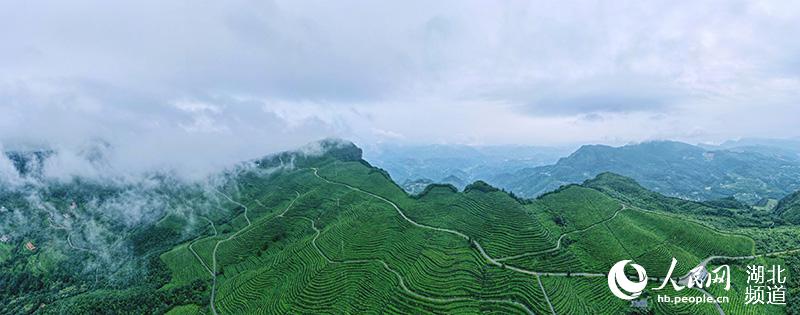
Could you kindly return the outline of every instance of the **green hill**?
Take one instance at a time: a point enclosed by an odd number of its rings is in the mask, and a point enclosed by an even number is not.
[[[524,196],[536,196],[566,184],[582,182],[604,172],[612,172],[632,178],[650,190],[671,196],[694,200],[711,200],[733,196],[742,201],[754,203],[763,198],[780,198],[800,188],[800,162],[796,159],[748,151],[718,150],[709,151],[700,147],[678,142],[666,141],[657,141],[619,147],[600,145],[585,145],[569,156],[561,159],[556,164],[526,169],[493,177],[490,182]]]
[[[584,182],[583,185],[603,192],[625,202],[642,208],[678,214],[708,223],[720,228],[753,227],[769,227],[778,218],[770,212],[764,211],[757,211],[739,202],[731,197],[702,202],[698,202],[667,196],[648,190],[632,179],[616,174],[606,172]]]
[[[795,224],[800,224],[800,190],[785,197],[778,202],[778,204],[774,210],[776,214],[788,222]]]
[[[88,314],[92,313],[273,314],[364,313],[415,314],[425,313],[570,314],[615,314],[632,312],[629,303],[612,296],[606,289],[605,273],[618,260],[632,259],[646,268],[651,277],[663,277],[673,256],[680,260],[676,273],[683,274],[709,256],[753,256],[756,244],[751,238],[698,223],[690,209],[723,209],[693,202],[680,208],[676,200],[647,191],[631,180],[614,174],[604,174],[585,184],[565,186],[534,200],[521,200],[484,182],[473,183],[461,192],[448,185],[430,185],[420,195],[410,196],[391,180],[387,173],[360,159],[360,149],[348,143],[327,141],[300,152],[287,152],[260,160],[252,167],[230,172],[211,187],[185,186],[175,183],[161,188],[172,204],[154,221],[118,229],[116,243],[129,252],[129,274],[138,276],[123,279],[117,268],[98,268],[83,272],[75,271],[80,261],[100,261],[93,252],[69,250],[70,234],[49,238],[30,232],[40,249],[29,253],[17,246],[4,263],[3,282],[23,283],[2,291],[0,313]],[[717,314],[713,306],[655,304],[656,313]],[[754,314],[784,311],[780,306],[736,307],[735,313]],[[26,201],[7,194],[2,203],[19,208]],[[691,290],[674,294],[695,295],[703,293]],[[51,202],[59,202],[59,194],[53,194]],[[91,238],[81,238],[89,246]]]

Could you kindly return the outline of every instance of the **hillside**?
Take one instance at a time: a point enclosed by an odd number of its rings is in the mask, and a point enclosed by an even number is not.
[[[733,196],[737,199],[749,203],[755,203],[764,198],[780,198],[800,188],[800,163],[795,159],[784,159],[777,156],[751,152],[722,150],[708,151],[700,147],[678,142],[658,141],[618,147],[599,145],[587,145],[552,165],[524,169],[517,172],[499,175],[489,180],[494,184],[524,196],[536,196],[569,183],[578,183],[604,172],[612,172],[632,178],[648,189],[667,195],[692,200],[710,200]]]
[[[780,200],[774,211],[778,216],[789,222],[796,224],[800,224],[800,191],[791,194]]]
[[[609,173],[583,185],[568,185],[534,200],[523,201],[483,182],[475,182],[461,192],[448,185],[430,185],[419,195],[409,196],[382,170],[361,159],[361,150],[348,142],[328,141],[310,146],[316,149],[278,154],[226,173],[205,186],[166,183],[146,192],[162,202],[141,208],[156,211],[153,219],[115,228],[115,235],[105,235],[115,252],[125,253],[126,268],[102,265],[102,244],[85,232],[79,233],[63,220],[72,212],[98,216],[104,202],[84,203],[70,210],[75,191],[85,191],[88,199],[103,190],[78,182],[70,183],[68,195],[51,189],[39,205],[8,190],[0,201],[13,213],[29,212],[29,223],[41,225],[13,238],[10,252],[2,256],[4,283],[16,283],[13,290],[2,290],[0,313],[84,314],[89,313],[153,313],[192,314],[377,313],[617,314],[631,312],[630,303],[616,298],[607,292],[605,274],[611,265],[622,259],[633,259],[647,269],[651,277],[663,277],[673,256],[680,260],[676,272],[684,273],[711,255],[742,257],[755,254],[754,239],[703,225],[670,202],[651,209],[648,205],[665,197],[645,190],[632,180]],[[655,313],[717,314],[712,305],[677,305],[653,303]],[[730,314],[784,313],[781,306],[744,306],[740,303],[722,306]],[[120,186],[108,193],[107,201],[125,194]],[[721,210],[719,206],[689,202],[694,207]],[[23,249],[26,241],[35,242],[37,250]],[[744,267],[737,264],[731,269],[741,275]],[[703,294],[694,289],[673,294]],[[96,219],[97,224],[111,224],[112,220]],[[0,218],[10,220],[9,212],[2,212]],[[739,293],[717,292],[742,298]],[[98,263],[85,268],[87,260]]]

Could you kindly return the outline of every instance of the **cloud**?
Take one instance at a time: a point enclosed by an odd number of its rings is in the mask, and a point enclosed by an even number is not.
[[[682,100],[691,97],[692,91],[651,78],[644,78],[632,79],[636,76],[628,76],[621,80],[620,76],[611,78],[595,78],[573,82],[565,82],[554,84],[545,84],[534,93],[530,91],[518,91],[519,95],[514,97],[509,94],[504,94],[519,103],[523,112],[535,115],[590,115],[599,113],[660,112],[668,111],[681,104]]]
[[[152,102],[143,98],[126,98],[133,105],[119,105],[117,95],[107,96],[83,85],[69,85],[20,82],[1,99],[6,102],[0,109],[0,117],[7,119],[0,126],[0,141],[7,150],[53,149],[60,153],[48,162],[47,168],[54,177],[67,177],[80,174],[90,175],[97,170],[115,175],[128,172],[135,173],[169,170],[174,170],[187,177],[200,178],[237,162],[262,156],[276,151],[292,149],[300,144],[338,134],[333,126],[311,115],[288,121],[277,114],[264,108],[261,101],[241,100],[225,97],[197,99],[185,98]],[[102,155],[103,166],[91,165],[87,155]]]
[[[13,163],[5,154],[0,154],[0,182],[4,185],[14,186],[18,185],[21,179],[18,172]],[[3,148],[2,143],[0,143],[0,152],[4,152]]]
[[[786,30],[800,28],[800,6],[792,2],[713,1],[709,2],[551,2],[405,1],[392,3],[264,1],[238,0],[214,3],[142,1],[110,4],[97,1],[67,4],[57,1],[0,4],[0,101],[0,141],[11,147],[41,143],[77,147],[98,138],[109,142],[120,156],[120,167],[148,168],[175,165],[202,170],[200,159],[218,164],[293,147],[322,137],[337,136],[364,142],[384,141],[498,143],[632,141],[651,136],[686,138],[686,130],[708,130],[691,138],[703,141],[745,136],[798,136],[800,131],[789,118],[800,114],[796,105],[800,97],[800,44],[786,36]],[[640,131],[642,125],[654,133],[650,136]]]

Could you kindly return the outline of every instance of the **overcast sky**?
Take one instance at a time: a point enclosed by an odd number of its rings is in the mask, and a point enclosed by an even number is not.
[[[343,137],[363,144],[381,142],[495,144],[623,143],[653,139],[676,139],[695,143],[742,137],[797,137],[800,133],[800,7],[795,2],[723,1],[597,1],[480,1],[441,1],[195,1],[7,1],[0,2],[0,141],[7,148],[31,143],[73,147],[101,139],[138,160],[161,163],[165,156],[177,160],[206,159],[224,161],[285,149],[325,136]]]

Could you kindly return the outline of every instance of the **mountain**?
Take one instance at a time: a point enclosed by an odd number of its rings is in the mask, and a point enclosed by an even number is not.
[[[79,314],[110,313],[151,314],[312,314],[329,313],[450,314],[473,313],[524,314],[614,314],[642,312],[607,292],[606,273],[619,260],[632,259],[646,269],[649,277],[664,277],[674,256],[679,260],[675,274],[684,274],[712,255],[742,257],[742,263],[730,263],[736,290],[729,292],[718,286],[707,289],[709,296],[729,296],[732,302],[719,305],[727,313],[741,313],[744,295],[739,289],[746,273],[747,255],[790,249],[800,241],[789,238],[769,243],[797,226],[762,227],[727,213],[728,202],[706,204],[668,197],[649,191],[630,178],[607,172],[582,184],[566,185],[532,200],[519,199],[483,181],[472,182],[462,192],[447,184],[430,184],[418,195],[409,195],[383,170],[364,160],[358,147],[348,142],[327,139],[295,151],[276,154],[229,169],[204,182],[171,181],[166,175],[128,184],[111,184],[80,179],[67,182],[40,182],[27,187],[4,186],[0,193],[0,229],[11,236],[0,243],[0,290],[0,314]],[[714,305],[660,303],[650,298],[649,313],[719,314]],[[784,313],[797,307],[798,300],[790,295],[788,305],[747,305],[747,313]],[[696,296],[697,290],[671,291],[670,296]],[[655,294],[656,280],[646,286],[646,295]],[[791,275],[799,265],[787,263]],[[797,283],[790,282],[787,290],[798,290]],[[780,259],[795,259],[787,253]]]
[[[696,202],[679,198],[666,196],[647,189],[631,178],[608,172],[604,172],[586,181],[581,185],[592,188],[614,197],[622,201],[642,208],[674,213],[692,217],[707,223],[713,224],[721,228],[746,227],[769,227],[777,218],[770,212],[760,212],[754,211],[748,206],[731,197],[701,202]]]
[[[795,138],[783,139],[744,138],[744,139],[726,141],[718,145],[704,144],[699,144],[699,146],[707,150],[712,151],[725,150],[735,152],[743,152],[756,153],[778,159],[796,162],[800,162],[800,139]]]
[[[369,146],[365,148],[364,158],[371,163],[388,171],[394,179],[401,183],[408,180],[413,181],[419,179],[430,179],[436,182],[453,184],[461,190],[470,182],[477,180],[490,178],[497,174],[511,172],[525,168],[543,165],[554,162],[559,158],[571,152],[571,148],[557,147],[513,146],[512,145],[498,146],[440,145],[412,145],[380,144]]]
[[[796,224],[800,224],[800,190],[787,196],[780,200],[773,211],[783,219],[789,222]]]
[[[786,159],[790,159],[795,160],[800,159],[800,139],[796,138],[784,139],[772,139],[750,138],[735,140],[728,140],[717,146],[702,146],[705,148],[712,150],[724,149],[734,151],[754,152]]]
[[[489,179],[491,183],[524,196],[536,196],[568,183],[578,183],[604,172],[612,172],[631,177],[648,189],[671,196],[694,200],[710,200],[733,196],[744,202],[754,203],[763,198],[780,198],[800,187],[800,162],[760,153],[725,150],[707,150],[700,147],[679,142],[665,141],[655,141],[617,147],[598,145],[586,145],[552,165],[542,166],[499,175]]]
[[[165,173],[152,173],[119,178],[112,176],[76,176],[68,178],[50,177],[45,166],[62,153],[54,150],[8,151],[0,156],[0,165],[9,165],[11,169],[0,173],[0,263],[4,271],[0,273],[0,302],[0,314],[44,313],[73,314],[100,313],[164,313],[170,307],[161,303],[179,298],[200,303],[207,295],[208,285],[201,281],[162,289],[161,278],[171,276],[158,255],[181,243],[195,238],[208,228],[209,221],[222,233],[229,233],[238,222],[229,222],[231,216],[241,216],[244,208],[224,198],[222,191],[236,191],[238,185],[247,181],[244,174],[265,178],[281,170],[318,164],[329,159],[340,161],[357,161],[361,159],[361,149],[351,143],[330,139],[310,144],[293,152],[284,152],[253,161],[249,161],[199,182],[188,182]],[[99,154],[81,154],[88,164],[102,166]],[[69,307],[54,302],[67,297]]]

